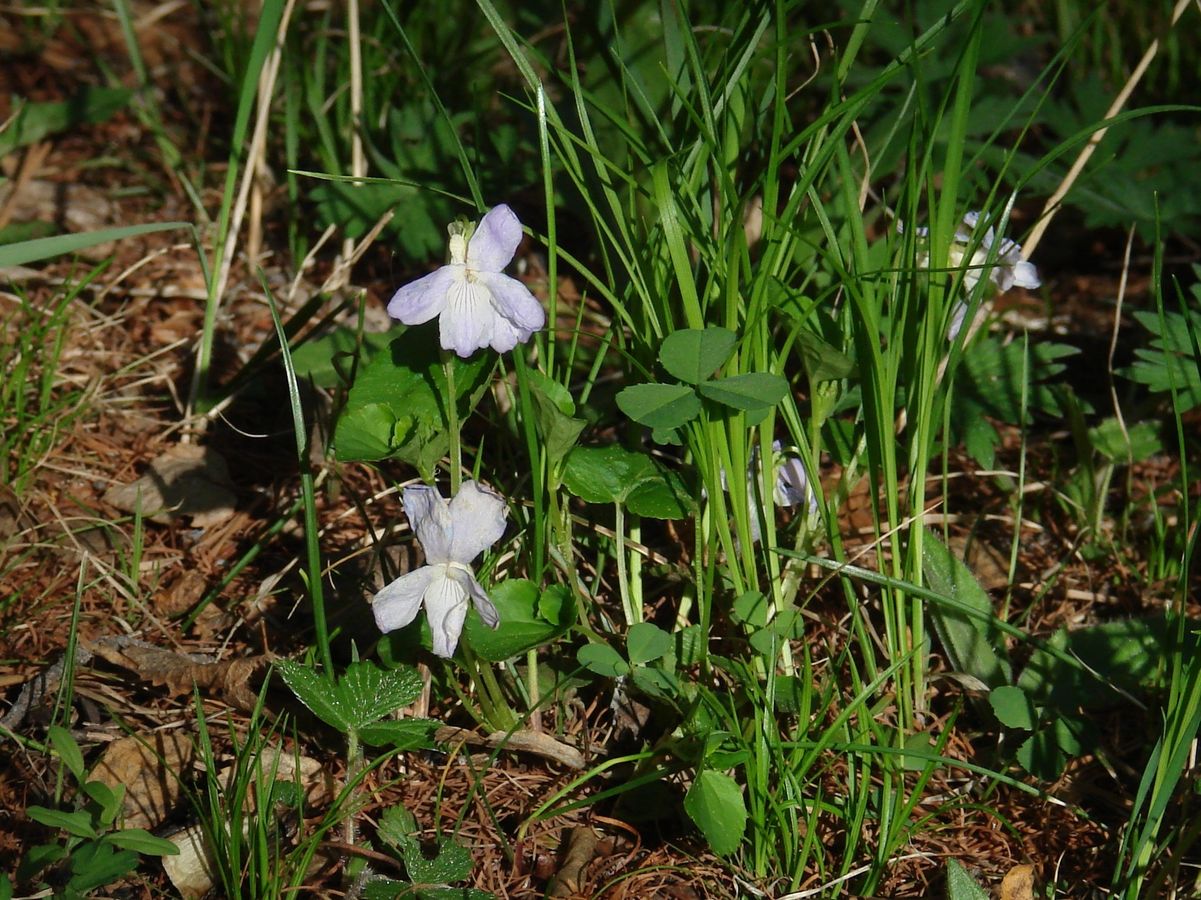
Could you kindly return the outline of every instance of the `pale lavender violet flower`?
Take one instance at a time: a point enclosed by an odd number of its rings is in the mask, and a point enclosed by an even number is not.
[[[982,272],[986,270],[989,278],[1000,294],[1016,286],[1034,289],[1041,285],[1035,265],[1024,259],[1021,246],[1010,239],[1002,237],[998,238],[991,224],[973,250],[971,247],[972,237],[982,215],[976,211],[966,213],[956,231],[949,250],[948,267],[957,268],[966,264],[964,275],[964,288],[970,294],[979,282]],[[918,258],[919,267],[928,268],[930,261],[928,249],[923,249]],[[928,237],[928,227],[916,228],[916,233],[923,238]],[[988,262],[995,242],[998,246],[993,261]],[[898,230],[903,231],[903,226],[898,221]],[[972,249],[970,259],[967,253]]]
[[[817,497],[810,485],[807,471],[799,457],[783,455],[782,444],[778,439],[772,442],[772,464],[775,471],[772,500],[775,506],[792,507],[806,502],[810,515],[816,514],[819,506]],[[747,473],[747,491],[752,542],[758,542],[761,538],[758,507],[756,499],[757,490],[756,479],[759,470],[757,447]],[[729,491],[724,468],[720,473],[722,486]]]
[[[546,316],[542,306],[523,283],[502,273],[513,257],[522,236],[521,223],[508,205],[502,204],[490,209],[471,234],[459,225],[450,225],[450,262],[434,272],[400,288],[387,305],[388,314],[407,325],[421,324],[439,316],[440,345],[465,359],[486,345],[503,353],[526,341],[545,325]]]
[[[997,238],[994,228],[990,225],[973,252],[964,276],[965,288],[969,293],[978,282],[982,270],[986,268],[990,279],[1001,294],[1016,286],[1035,290],[1041,283],[1035,266],[1023,258],[1021,246],[1012,240],[1004,237]],[[955,242],[950,249],[950,261],[952,266],[957,267],[963,262],[974,232],[979,222],[980,212],[972,211],[965,215],[955,235]],[[995,259],[992,263],[988,262],[995,240],[997,244]]]
[[[971,248],[972,236],[979,222],[980,212],[970,211],[964,215],[948,251],[948,264],[951,269],[965,266],[963,284],[965,292],[970,295],[975,289],[983,271],[987,271],[989,279],[1000,294],[1015,286],[1034,289],[1041,285],[1035,265],[1024,259],[1021,246],[1008,238],[1000,237],[993,262],[988,261],[997,238],[994,228],[990,225],[975,247]],[[965,299],[959,297],[953,305],[946,338],[952,341],[957,337],[963,326],[969,306]],[[919,267],[928,269],[930,261],[928,249],[924,248],[919,254],[917,262]],[[922,226],[914,230],[922,238],[928,238],[929,228]],[[904,233],[903,223],[897,222],[898,231]],[[970,259],[967,253],[972,249]]]
[[[372,608],[377,625],[384,634],[412,623],[423,604],[430,623],[433,653],[446,659],[453,655],[464,625],[470,598],[486,625],[495,629],[500,622],[497,610],[475,577],[470,564],[476,557],[499,539],[504,532],[507,509],[502,497],[472,481],[463,482],[457,495],[448,503],[435,488],[424,485],[406,487],[403,493],[403,503],[411,528],[425,551],[426,565],[407,573],[384,587],[375,596]]]

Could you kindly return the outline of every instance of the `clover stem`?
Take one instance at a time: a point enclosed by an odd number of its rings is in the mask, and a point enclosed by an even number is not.
[[[362,746],[356,729],[352,728],[347,731],[347,766],[346,781],[348,786],[354,784],[358,777],[363,764]],[[356,808],[352,803],[344,824],[344,842],[349,846],[354,846],[356,841]]]
[[[623,535],[623,552],[628,552],[628,576],[630,583],[631,607],[638,612],[638,620],[641,621],[644,607],[644,598],[642,586],[642,554],[633,546],[642,544],[641,524],[639,515],[631,514],[629,518],[629,532],[630,546],[626,547]]]
[[[442,350],[442,360],[446,384],[446,408],[447,424],[450,443],[450,485],[452,498],[457,495],[461,484],[462,462],[462,453],[460,429],[454,373],[454,360],[450,351]]]
[[[640,606],[636,607],[630,593],[630,585],[626,551],[625,528],[625,512],[621,502],[615,504],[616,559],[618,570],[618,585],[626,621],[627,627],[642,621]]]

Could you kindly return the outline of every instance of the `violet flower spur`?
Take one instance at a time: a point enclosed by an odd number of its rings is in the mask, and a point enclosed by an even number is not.
[[[502,273],[513,257],[522,236],[521,222],[509,207],[502,204],[491,209],[471,232],[459,225],[450,225],[450,262],[434,272],[400,288],[386,307],[389,315],[408,325],[419,325],[439,316],[440,342],[443,349],[452,350],[462,358],[470,357],[476,350],[489,346],[501,353],[529,340],[533,333],[545,326],[546,315],[540,303],[523,283]]]
[[[434,487],[423,485],[407,487],[403,493],[403,503],[410,525],[426,554],[426,565],[407,573],[384,587],[375,596],[371,607],[378,627],[384,634],[412,623],[423,604],[430,623],[433,653],[447,659],[454,654],[466,619],[469,598],[488,627],[495,628],[500,624],[497,610],[475,577],[470,564],[476,557],[499,539],[504,532],[507,509],[502,497],[472,481],[466,481],[449,504]]]

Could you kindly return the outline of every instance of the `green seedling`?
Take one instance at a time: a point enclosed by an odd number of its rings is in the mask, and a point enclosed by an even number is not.
[[[17,871],[17,881],[34,884],[40,889],[54,888],[55,897],[84,898],[97,889],[118,881],[139,866],[141,856],[177,855],[180,851],[174,844],[139,828],[123,828],[119,825],[125,791],[123,785],[113,787],[88,779],[81,750],[69,732],[60,726],[50,726],[48,740],[78,788],[77,805],[71,810],[33,806],[28,807],[27,814],[32,820],[63,833],[59,839],[32,847],[25,852]]]

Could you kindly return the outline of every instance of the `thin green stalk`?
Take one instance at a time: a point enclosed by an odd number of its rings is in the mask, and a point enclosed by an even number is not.
[[[265,274],[260,271],[260,279],[269,307],[280,345],[293,421],[294,435],[301,481],[301,491],[304,513],[306,552],[308,568],[307,585],[312,603],[316,646],[322,663],[325,677],[332,680],[335,675],[324,603],[322,569],[313,474],[310,461],[309,433],[305,423],[295,368],[287,338],[272,291],[267,283]]]
[[[460,426],[454,371],[453,351],[442,350],[441,355],[446,384],[446,410],[448,434],[450,442],[450,490],[452,498],[458,495],[461,484],[462,470],[462,454]]]
[[[620,595],[627,627],[642,621],[642,613],[641,606],[635,605],[630,586],[630,574],[628,570],[628,560],[625,533],[625,513],[623,505],[619,502],[614,504],[615,518],[616,551],[615,555],[618,572],[618,583]]]
[[[530,577],[537,583],[542,582],[545,566],[547,540],[547,520],[548,466],[557,465],[556,461],[548,460],[539,440],[536,428],[537,412],[529,386],[528,364],[520,348],[514,355],[514,366],[517,379],[517,395],[520,425],[530,463],[530,489],[534,514],[532,544],[532,566]]]

